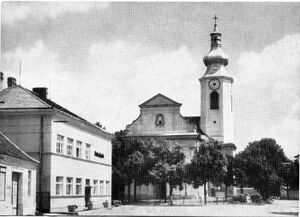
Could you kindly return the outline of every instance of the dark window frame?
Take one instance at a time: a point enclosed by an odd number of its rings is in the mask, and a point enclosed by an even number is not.
[[[216,91],[212,91],[210,95],[210,109],[213,110],[219,110],[219,93]]]

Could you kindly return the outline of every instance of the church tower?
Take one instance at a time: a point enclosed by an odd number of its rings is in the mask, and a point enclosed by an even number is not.
[[[203,59],[205,65],[207,69],[204,75],[199,79],[201,87],[201,120],[200,127],[207,135],[219,141],[226,143],[234,143],[233,132],[233,112],[232,91],[233,77],[227,73],[225,68],[228,64],[228,56],[221,50],[221,38],[222,34],[218,31],[217,24],[217,17],[215,17],[214,31],[210,34],[211,38],[211,48],[208,54]]]

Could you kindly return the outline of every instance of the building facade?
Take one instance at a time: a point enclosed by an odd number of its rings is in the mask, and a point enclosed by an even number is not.
[[[185,117],[180,114],[180,110],[181,104],[161,94],[158,94],[140,105],[140,113],[139,117],[126,127],[127,135],[133,137],[162,137],[171,141],[175,144],[180,144],[188,162],[192,159],[199,137],[203,139],[210,137],[223,143],[223,150],[225,154],[233,155],[235,149],[233,131],[232,94],[233,77],[226,72],[225,66],[228,65],[228,58],[221,48],[221,33],[217,30],[217,25],[215,22],[213,32],[210,34],[211,38],[211,48],[208,54],[204,57],[203,61],[207,68],[206,72],[200,79],[201,94],[199,94],[201,98],[201,116]],[[202,196],[204,190],[202,186],[197,189],[185,184],[183,191],[175,190],[173,195],[187,196],[193,198],[198,198]],[[147,186],[138,186],[137,191],[138,199],[151,198],[155,198],[157,190],[155,186],[151,185]],[[210,184],[208,188],[213,187]],[[208,189],[209,194],[212,192]]]
[[[21,148],[32,157],[40,161],[40,165],[37,176],[37,204],[38,210],[45,212],[62,210],[67,211],[67,205],[76,205],[79,207],[85,207],[85,186],[91,186],[91,200],[96,208],[103,207],[103,202],[107,201],[110,205],[111,197],[111,154],[112,150],[111,143],[112,135],[96,125],[92,124],[47,98],[47,88],[35,88],[31,91],[21,86],[17,85],[13,82],[7,88],[0,92],[0,109],[0,130],[10,139],[14,142],[21,144]]]
[[[0,131],[0,215],[34,215],[36,210],[36,175],[39,162],[31,157],[27,154],[15,144],[11,141],[3,134]]]

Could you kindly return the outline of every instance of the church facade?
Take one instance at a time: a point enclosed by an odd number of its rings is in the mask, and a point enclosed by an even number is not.
[[[199,79],[201,91],[201,116],[185,117],[181,115],[180,110],[181,104],[161,94],[156,95],[140,105],[140,113],[139,117],[126,127],[127,135],[133,137],[162,137],[170,141],[175,144],[180,144],[188,162],[192,159],[200,135],[204,139],[208,136],[223,143],[223,149],[225,153],[232,155],[235,149],[233,133],[232,92],[233,77],[227,73],[225,68],[228,64],[228,58],[221,48],[221,33],[218,31],[216,21],[213,32],[210,34],[211,38],[211,48],[209,52],[203,59],[207,69],[203,76]],[[150,185],[146,186],[145,185],[137,187],[137,199],[145,199],[156,198],[158,190],[156,186]],[[202,196],[204,190],[202,186],[197,189],[185,184],[183,191],[175,190],[173,194],[176,198],[177,195],[186,196],[193,198],[198,198]],[[210,189],[208,191],[210,195]]]

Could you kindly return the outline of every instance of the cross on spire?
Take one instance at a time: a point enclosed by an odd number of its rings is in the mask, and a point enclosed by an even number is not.
[[[217,30],[217,21],[218,17],[215,15],[213,19],[215,20],[214,27],[214,32],[218,31]]]
[[[215,24],[217,24],[217,19],[219,18],[215,15],[213,19],[215,20]]]

